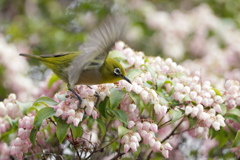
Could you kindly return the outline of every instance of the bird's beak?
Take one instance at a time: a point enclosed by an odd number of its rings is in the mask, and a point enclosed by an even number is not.
[[[132,84],[130,80],[125,76],[121,75],[121,77],[129,83]]]

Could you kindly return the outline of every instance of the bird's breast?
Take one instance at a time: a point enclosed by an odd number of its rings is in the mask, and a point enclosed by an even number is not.
[[[93,85],[97,84],[101,84],[102,80],[102,74],[101,76],[100,70],[93,69],[95,70],[83,70],[82,74],[81,74],[78,82],[76,83],[78,84]]]

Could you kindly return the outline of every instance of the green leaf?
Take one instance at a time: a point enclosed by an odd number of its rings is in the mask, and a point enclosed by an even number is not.
[[[128,76],[127,77],[131,80],[132,80],[137,76],[142,73],[142,70],[138,69],[132,69],[128,71]]]
[[[230,119],[238,123],[240,123],[240,110],[236,108],[234,109],[232,109],[228,111],[224,117],[227,119]]]
[[[108,106],[109,98],[107,97],[103,100],[105,101],[101,101],[98,106],[98,110],[101,116],[104,116],[102,117],[107,118],[106,115],[106,108],[108,108]]]
[[[29,137],[32,144],[35,145],[36,141],[36,135],[38,131],[38,129],[34,128],[33,128],[30,133],[30,137]]]
[[[110,101],[110,106],[111,108],[115,108],[119,105],[122,100],[123,96],[124,98],[125,92],[126,91],[121,90],[116,89],[118,88],[112,88],[111,91],[109,99]]]
[[[164,84],[171,83],[169,84],[173,85],[173,82],[172,81],[168,79],[168,80],[165,81]]]
[[[130,92],[129,95],[136,105],[139,106],[141,100],[140,99],[140,95],[139,95],[134,92]]]
[[[82,137],[83,133],[83,129],[80,125],[76,127],[77,126],[73,126],[71,123],[70,127],[74,138],[75,139],[79,137]]]
[[[122,126],[119,126],[118,129],[118,137],[121,138],[121,137],[129,132],[130,132],[130,130]]]
[[[217,89],[212,87],[212,91],[213,89],[216,94],[217,95],[222,96],[221,92]]]
[[[126,126],[128,122],[128,118],[125,112],[121,110],[116,110],[118,109],[114,110],[111,110],[111,112],[115,115],[118,120],[122,122],[123,122]]]
[[[66,94],[56,94],[57,98],[61,101],[65,101],[66,99]]]
[[[179,119],[182,115],[182,113],[181,112],[176,110],[170,109],[169,114],[172,120],[171,123],[173,123]]]
[[[233,148],[234,147],[239,147],[240,145],[240,130],[238,130],[237,135],[236,135],[232,145],[231,147]]]
[[[43,108],[39,111],[37,113],[34,120],[34,127],[31,131],[30,136],[30,140],[32,144],[35,144],[36,134],[40,127],[41,127],[42,121],[50,117],[54,116],[56,112],[53,108],[49,107],[44,107],[46,108]]]
[[[152,77],[153,78],[157,77],[156,76],[155,70],[149,65],[145,65],[145,66],[150,73]]]
[[[21,103],[23,102],[17,101],[16,102],[18,105],[20,109],[24,116],[26,114],[29,108],[31,108],[32,104],[31,102]]]
[[[229,136],[228,132],[222,128],[220,130],[216,131],[215,129],[211,128],[209,130],[209,134],[211,137],[212,138],[216,139],[219,143],[219,147],[223,147],[229,140],[230,139],[231,139]]]
[[[56,129],[56,134],[58,139],[61,144],[65,138],[67,134],[68,129],[70,125],[71,124],[68,124],[63,120],[61,118],[57,118],[56,120],[57,124]]]
[[[53,73],[48,82],[47,88],[48,87],[49,90],[50,88],[53,84],[54,83],[60,79],[54,74]]]
[[[117,58],[123,59],[127,59],[127,57],[123,54],[121,54],[123,53],[117,50],[113,50],[109,52],[108,58],[110,58],[117,59],[115,58],[119,59]]]
[[[97,119],[98,124],[102,133],[102,135],[103,137],[106,133],[106,126],[104,122],[100,119]]]
[[[48,97],[41,97],[39,98],[35,101],[33,105],[38,105],[36,104],[41,103],[49,105],[55,106],[59,103],[57,102],[52,99]]]
[[[44,120],[55,115],[56,111],[55,112],[54,108],[50,107],[47,107],[43,108],[38,112],[37,113],[34,120],[34,127],[39,128],[40,128],[41,125],[43,120]]]
[[[183,99],[183,101],[192,101],[192,100],[189,95],[186,95]]]
[[[190,123],[189,128],[190,130],[193,126],[194,127],[198,120],[195,118],[188,118],[189,123]]]

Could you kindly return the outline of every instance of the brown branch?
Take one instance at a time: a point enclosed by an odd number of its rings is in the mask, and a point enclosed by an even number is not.
[[[168,139],[173,135],[174,135],[174,133],[182,123],[184,121],[185,117],[182,118],[182,119],[172,131],[165,139],[163,139],[161,143],[162,143],[166,141]]]
[[[94,150],[86,159],[89,159],[93,154],[102,150],[112,144],[114,141],[118,139],[118,137],[114,139],[111,141],[111,142],[104,146],[99,149]]]

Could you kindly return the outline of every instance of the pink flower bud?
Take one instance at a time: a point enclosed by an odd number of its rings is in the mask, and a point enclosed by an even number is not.
[[[67,111],[68,116],[74,116],[75,114],[75,110],[71,109]]]
[[[162,153],[165,158],[169,158],[169,151],[167,150],[162,150]]]
[[[188,115],[193,111],[191,110],[193,110],[191,106],[187,106],[185,109],[185,114]]]
[[[137,137],[138,141],[141,141],[141,138],[138,132],[135,132],[134,135],[135,136]]]
[[[222,113],[221,106],[218,104],[214,106],[214,110],[219,113]]]
[[[149,144],[151,148],[153,148],[155,143],[155,139],[153,138],[149,140]]]
[[[144,125],[140,122],[137,122],[136,126],[138,131],[141,131],[143,126]]]
[[[137,143],[138,143],[138,141],[137,137],[133,135],[132,137],[131,135],[130,141]]]
[[[202,102],[202,97],[201,96],[197,96],[196,99],[196,103],[199,104]]]
[[[160,114],[161,112],[161,105],[160,104],[156,104],[154,105],[154,109],[156,113],[156,114]]]
[[[143,129],[147,131],[148,131],[151,125],[149,122],[145,121],[143,123]]]
[[[211,116],[215,116],[216,112],[215,110],[211,108],[211,109],[208,110],[208,114],[213,115]]]
[[[214,97],[214,99],[217,103],[221,104],[219,103],[223,103],[223,100],[221,96],[218,95]]]
[[[55,114],[56,117],[58,117],[62,115],[63,114],[63,110],[59,108],[59,110],[58,108]]]
[[[123,50],[125,45],[124,42],[120,41],[116,43],[115,44],[115,49],[120,51]]]
[[[77,112],[76,113],[75,117],[79,118],[80,121],[82,121],[84,115],[83,112],[79,112],[81,111]]]
[[[131,142],[130,145],[129,145],[133,152],[136,152],[137,150],[137,146],[135,142]]]
[[[16,99],[16,94],[12,93],[11,94],[10,93],[8,97],[10,101],[15,101]]]
[[[131,129],[135,124],[135,122],[133,121],[129,121],[128,124],[128,128]]]
[[[129,141],[129,136],[127,134],[123,136],[121,140],[121,143],[128,143]]]
[[[130,104],[129,107],[129,111],[132,112],[136,109],[136,104]]]
[[[165,66],[162,67],[162,72],[163,74],[167,74],[170,69],[169,67],[165,65]]]
[[[129,151],[130,147],[128,144],[124,144],[124,153],[127,153]]]
[[[160,150],[161,144],[159,141],[155,141],[152,148],[155,152]]]
[[[153,123],[152,122],[150,128],[153,132],[157,133],[155,132],[158,132],[158,128],[157,124]]]
[[[169,143],[165,143],[164,145],[164,149],[168,150],[172,150],[173,149],[171,145]]]
[[[185,94],[189,94],[190,90],[190,87],[186,86],[183,88],[183,93]]]
[[[208,113],[204,112],[202,112],[199,116],[200,121],[201,120],[205,120],[204,121],[210,118],[210,115]]]
[[[194,86],[194,90],[198,93],[201,93],[201,86],[198,84]]]
[[[202,102],[201,102],[205,107],[209,106],[209,103],[207,98],[203,98]]]
[[[191,91],[190,94],[189,94],[191,99],[194,100],[195,100],[196,96],[197,96],[197,92],[193,91]]]
[[[68,124],[73,122],[74,121],[74,117],[73,116],[69,116],[66,123],[68,123]]]
[[[7,111],[7,110],[3,102],[0,102],[0,116],[5,116]]]
[[[182,83],[177,83],[174,88],[176,92],[181,92],[182,91],[184,87]]]
[[[92,114],[93,119],[97,119],[98,115],[98,113],[95,109],[94,111],[93,109]]]
[[[213,127],[216,131],[220,129],[220,123],[216,121],[215,122],[214,121],[212,125]]]
[[[145,130],[141,130],[140,135],[142,136],[140,137],[146,138],[148,134]]]
[[[142,90],[143,90],[141,86],[134,82],[133,81],[132,87],[133,85],[132,90],[133,91],[137,94],[140,94],[138,93],[142,92]]]
[[[140,94],[140,96],[144,103],[147,104],[148,103],[150,99],[148,95],[150,94],[145,90],[143,90]]]
[[[206,126],[209,127],[213,124],[214,120],[211,118],[207,119],[205,121]]]
[[[74,118],[73,122],[74,126],[78,126],[78,125],[80,121],[80,119],[78,118]]]
[[[194,117],[198,115],[198,108],[197,107],[193,107],[192,109],[191,116]]]
[[[70,108],[74,110],[76,110],[78,107],[76,103],[71,103],[69,107]]]

